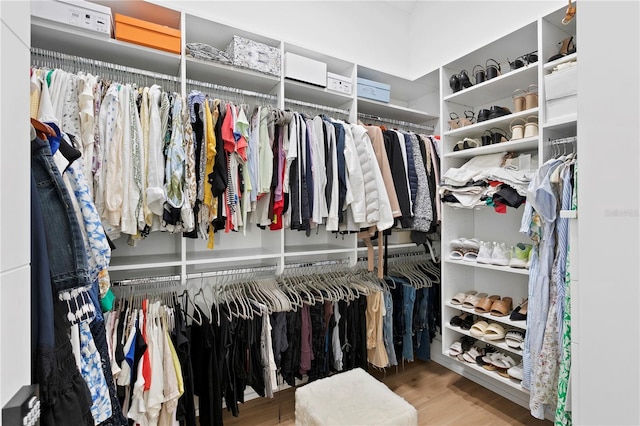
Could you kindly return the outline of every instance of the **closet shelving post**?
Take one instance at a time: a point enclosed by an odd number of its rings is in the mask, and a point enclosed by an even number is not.
[[[442,144],[441,170],[443,174],[451,168],[457,168],[476,156],[506,152],[530,153],[532,157],[537,156],[540,143],[538,135],[531,137],[458,151],[454,151],[455,145],[466,137],[480,140],[483,133],[490,129],[500,129],[509,134],[511,120],[518,118],[537,117],[541,108],[537,107],[515,113],[512,95],[516,89],[526,89],[531,85],[538,85],[540,61],[510,71],[509,61],[521,55],[538,50],[538,22],[534,21],[445,65],[440,69]],[[473,309],[465,309],[451,303],[452,297],[457,293],[471,290],[513,298],[514,307],[528,296],[528,270],[524,270],[449,259],[450,241],[457,238],[476,238],[481,241],[504,242],[509,247],[521,242],[528,243],[526,236],[519,233],[520,224],[523,208],[515,209],[509,207],[506,214],[497,214],[492,207],[458,208],[443,203],[442,234],[442,354],[434,355],[434,359],[465,376],[524,406],[528,406],[528,395],[516,380],[502,377],[481,367],[457,360],[448,355],[448,350],[453,342],[470,333],[458,327],[449,325],[450,319],[462,311],[476,315],[478,319],[500,324],[507,330],[526,330],[526,321],[512,321],[508,317],[499,317],[487,314],[478,315]],[[465,111],[472,111],[476,118],[479,110],[487,109],[495,105],[508,108],[512,114],[451,130],[447,122],[452,112],[463,118]],[[472,72],[476,64],[484,67],[488,59],[493,59],[500,63],[501,75],[484,82],[476,83]],[[496,347],[518,362],[521,358],[522,350],[510,348],[503,340],[490,342],[481,337],[476,344],[481,347],[488,345]],[[449,84],[450,77],[466,69],[473,85],[454,93]]]

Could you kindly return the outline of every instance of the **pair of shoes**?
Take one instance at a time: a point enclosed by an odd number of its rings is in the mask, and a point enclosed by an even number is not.
[[[462,70],[459,74],[455,74],[450,77],[449,82],[450,87],[454,93],[455,93],[461,90],[473,86],[469,78],[467,70]]]
[[[475,320],[474,315],[466,312],[464,312],[459,315],[452,317],[450,321],[450,326],[457,326],[464,330],[469,330],[473,324]]]
[[[530,244],[518,243],[517,245],[511,248],[511,258],[509,262],[509,267],[516,268],[528,268],[530,264],[532,245]]]
[[[492,106],[491,106],[489,110],[489,114],[488,118],[489,120],[501,117],[512,113],[508,108],[496,105]]]
[[[475,113],[467,109],[464,113],[465,117],[462,118],[458,116],[458,114],[454,112],[449,113],[451,119],[448,122],[450,129],[448,130],[452,130],[471,125],[475,123]]]
[[[574,38],[575,37],[571,36],[566,38],[561,42],[560,41],[561,46],[558,54],[554,55],[549,58],[548,62],[550,62],[576,52],[576,48]]]
[[[489,324],[487,321],[481,320],[475,323],[474,323],[470,330],[471,336],[478,338],[483,338],[488,341],[495,341],[503,339],[505,336],[505,331],[502,325],[498,323],[493,323]]]
[[[482,360],[484,363],[483,367],[490,371],[494,371],[498,370],[498,373],[502,375],[506,374],[507,370],[512,367],[516,366],[516,363],[510,355],[506,355],[500,352],[494,352],[486,355]]]
[[[478,147],[482,146],[480,140],[467,137],[457,143],[454,148],[454,152]]]
[[[526,298],[522,303],[513,310],[510,315],[510,319],[514,321],[520,321],[525,320],[527,319],[528,305],[528,301]]]
[[[520,68],[537,62],[538,58],[538,52],[537,50],[530,53],[525,54],[518,57],[512,62],[507,58],[507,60],[510,66],[510,70],[515,70]]]
[[[511,312],[512,306],[512,297],[507,297],[501,298],[497,294],[480,300],[475,306],[474,310],[479,313],[490,314],[493,316],[500,316],[498,317],[507,316]]]
[[[475,261],[480,247],[480,242],[476,239],[458,238],[450,241],[450,248],[451,250],[449,254],[450,259],[455,260]]]
[[[487,242],[480,242],[480,248],[476,260],[478,263],[491,264],[498,266],[508,266],[510,261],[510,253],[505,243]]]
[[[514,379],[519,380],[523,380],[523,363],[522,361],[516,366],[514,366],[508,369],[507,368],[507,372],[508,376]]]
[[[450,303],[454,305],[462,305],[468,296],[474,295],[478,292],[474,290],[470,290],[466,292],[460,292],[458,293],[452,298]]]
[[[527,89],[517,89],[513,92],[512,97],[514,105],[514,112],[520,112],[525,110],[534,108],[538,107],[538,86],[534,84],[530,84]]]
[[[507,133],[503,130],[498,128],[493,128],[484,131],[481,137],[481,142],[482,146],[485,146],[505,142],[509,140]]]

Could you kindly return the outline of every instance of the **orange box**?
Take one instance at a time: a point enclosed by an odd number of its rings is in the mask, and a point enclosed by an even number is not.
[[[180,30],[119,14],[115,13],[115,39],[133,43],[178,54],[181,54],[181,34]]]

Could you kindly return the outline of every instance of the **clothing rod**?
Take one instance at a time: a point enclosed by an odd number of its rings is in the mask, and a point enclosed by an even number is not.
[[[167,282],[180,281],[180,275],[173,275],[169,276],[147,277],[138,278],[126,279],[118,281],[112,282],[112,285],[121,287],[135,285],[143,284],[160,283]]]
[[[329,112],[333,112],[349,116],[350,113],[349,110],[345,110],[317,104],[310,103],[293,99],[286,98],[284,103],[287,103],[310,108],[317,109]]]
[[[190,280],[222,276],[232,275],[236,274],[240,275],[245,274],[250,274],[254,273],[275,271],[277,266],[273,265],[273,266],[260,267],[233,269],[220,270],[216,271],[205,272],[199,273],[187,274],[187,280]]]
[[[554,144],[560,144],[573,143],[577,142],[577,137],[575,136],[571,137],[569,137],[552,140],[550,138],[549,142],[553,145]]]
[[[373,115],[364,113],[358,113],[358,117],[372,120],[384,123],[395,124],[400,126],[411,127],[424,130],[431,131],[435,131],[433,126],[424,125],[403,121],[402,120],[388,119]]]
[[[177,83],[181,82],[180,77],[158,73],[130,67],[77,56],[70,55],[58,52],[50,51],[38,48],[31,48],[32,55],[36,55],[41,57],[45,60],[56,61],[66,61],[73,62],[79,65],[84,65],[93,66],[97,68],[107,68],[114,71],[138,75]],[[186,79],[186,84],[198,86],[224,92],[240,94],[246,96],[277,100],[277,96],[211,83],[198,81],[190,79]]]
[[[348,259],[344,260],[331,260],[323,261],[309,262],[290,264],[285,264],[283,269],[288,270],[298,268],[317,267],[321,266],[338,265],[349,265],[349,260]]]

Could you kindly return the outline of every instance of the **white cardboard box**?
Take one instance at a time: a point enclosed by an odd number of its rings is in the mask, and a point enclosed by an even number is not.
[[[353,94],[352,93],[352,79],[346,76],[335,74],[327,71],[327,89],[349,95]]]
[[[285,77],[290,79],[307,83],[322,87],[326,87],[327,79],[327,65],[322,62],[314,60],[288,52],[285,52]]]
[[[577,65],[570,68],[561,70],[545,75],[545,99],[557,99],[577,94]]]
[[[39,1],[31,6],[31,15],[40,18],[83,29],[107,37],[111,37],[112,33],[112,17],[111,8],[82,0],[47,0],[45,1]]]

